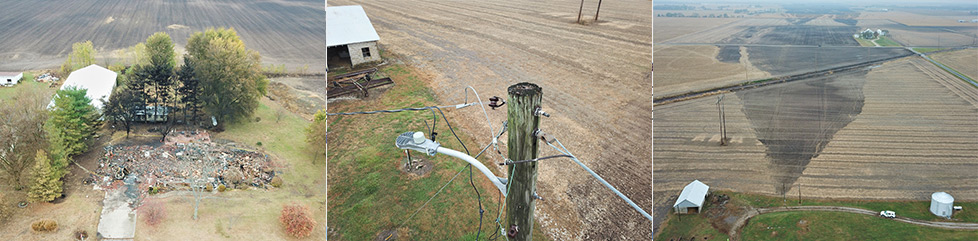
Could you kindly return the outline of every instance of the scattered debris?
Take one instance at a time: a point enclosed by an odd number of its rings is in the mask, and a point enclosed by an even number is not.
[[[122,186],[139,187],[129,189],[139,193],[126,193],[130,196],[143,196],[148,192],[157,193],[189,185],[188,180],[195,178],[202,178],[208,186],[224,185],[230,187],[237,185],[250,185],[256,187],[266,187],[275,176],[274,166],[267,155],[253,150],[237,147],[233,143],[221,144],[212,142],[208,133],[195,131],[191,132],[181,131],[168,136],[166,142],[158,146],[143,145],[131,146],[106,146],[104,155],[99,160],[98,167],[90,180],[99,188],[111,189]]]

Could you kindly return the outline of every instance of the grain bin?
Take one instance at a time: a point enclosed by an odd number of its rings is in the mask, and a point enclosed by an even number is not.
[[[930,207],[930,211],[934,214],[941,217],[950,218],[952,214],[953,203],[954,199],[951,195],[945,192],[936,192],[932,194],[932,198]]]

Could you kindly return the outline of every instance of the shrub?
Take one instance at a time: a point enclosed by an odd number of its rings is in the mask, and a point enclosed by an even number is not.
[[[262,142],[259,141],[255,144],[259,147],[263,146],[262,145]]]
[[[298,238],[309,236],[317,223],[312,217],[312,213],[307,206],[295,203],[291,203],[283,206],[282,212],[280,217],[280,221],[288,234]]]
[[[145,204],[140,208],[143,217],[146,223],[151,226],[155,226],[162,222],[166,218],[167,214],[166,209],[163,203],[159,201],[155,200],[147,200]]]
[[[53,220],[47,219],[43,220],[42,220],[34,222],[31,226],[34,231],[38,232],[53,231],[57,230],[58,226],[57,222]]]
[[[283,183],[283,179],[281,177],[277,176],[274,176],[270,182],[270,183],[272,186],[277,188],[281,187]]]
[[[224,192],[226,190],[226,186],[224,184],[220,184],[218,187],[218,191],[220,192]]]
[[[212,192],[214,188],[214,185],[210,183],[206,183],[208,184],[205,184],[205,188],[206,192]]]

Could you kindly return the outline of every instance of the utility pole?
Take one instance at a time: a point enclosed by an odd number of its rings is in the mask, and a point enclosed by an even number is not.
[[[579,11],[579,15],[577,21],[577,23],[581,23],[582,12],[583,8],[584,0],[582,0],[581,3]]]
[[[602,0],[599,0],[599,2],[595,16],[594,20],[595,22],[596,23],[598,19],[599,11],[600,13],[600,8]]]
[[[539,118],[537,114],[542,102],[542,89],[535,84],[523,82],[508,87],[509,101],[507,123],[509,132],[507,145],[508,151],[508,160],[528,160],[537,158],[538,140],[534,133],[538,130]],[[507,184],[509,193],[506,197],[506,226],[508,236],[517,240],[531,240],[534,213],[537,170],[537,162],[526,162],[508,166],[509,175]]]
[[[800,206],[802,198],[801,191],[801,185],[799,182],[798,186],[799,186],[798,192],[799,190],[799,197],[798,202]]]
[[[718,96],[717,105],[720,124],[720,145],[725,147],[727,138],[726,135],[725,120],[725,116],[724,109],[722,103],[723,95],[719,95],[721,96]]]

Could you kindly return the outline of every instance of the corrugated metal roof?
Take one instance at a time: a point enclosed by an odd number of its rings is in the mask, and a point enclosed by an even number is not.
[[[684,188],[676,202],[675,207],[682,203],[686,201],[693,204],[698,207],[702,207],[704,201],[708,191],[709,187],[696,179]]]
[[[379,37],[362,7],[358,5],[344,6],[326,7],[327,36],[326,39],[327,47],[361,42],[378,41]]]
[[[72,72],[65,81],[60,89],[65,89],[70,86],[74,86],[80,89],[87,89],[86,96],[92,100],[92,105],[101,110],[103,106],[103,98],[107,102],[116,84],[117,73],[98,65],[93,64],[89,66],[82,68]],[[48,107],[53,107],[54,103],[53,98]]]

